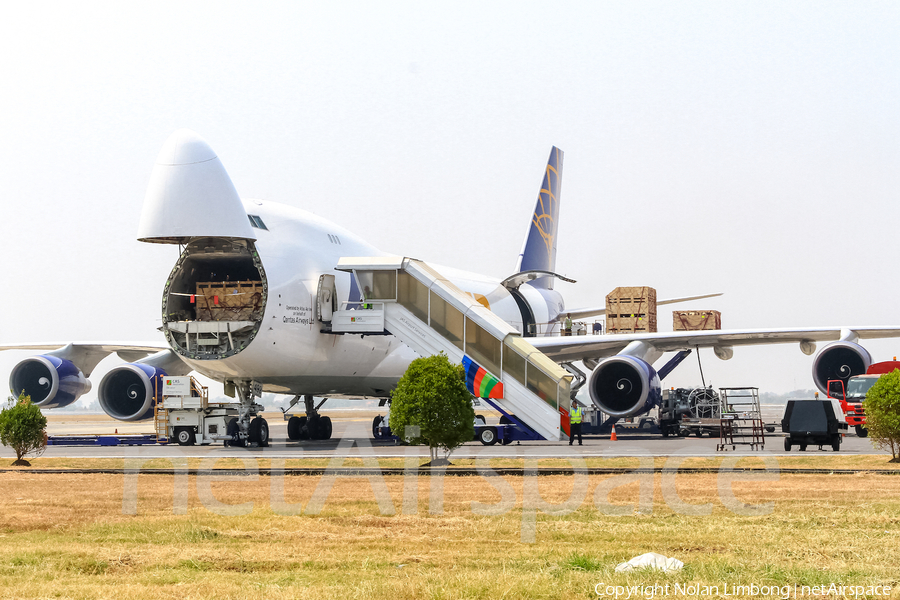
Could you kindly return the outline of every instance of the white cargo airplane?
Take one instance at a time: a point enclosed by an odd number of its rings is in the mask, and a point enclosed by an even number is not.
[[[387,256],[346,229],[302,210],[262,200],[241,200],[217,155],[196,133],[180,129],[167,140],[157,160],[144,202],[138,237],[139,241],[180,245],[182,253],[163,286],[162,311],[165,344],[73,343],[65,345],[9,344],[0,348],[49,350],[19,362],[10,373],[11,392],[25,391],[42,408],[68,406],[92,388],[88,378],[100,360],[112,353],[129,362],[109,370],[98,386],[100,406],[111,416],[124,422],[153,418],[156,375],[183,375],[195,371],[224,384],[228,394],[239,396],[242,406],[236,426],[242,439],[265,446],[269,430],[253,400],[264,391],[294,395],[305,400],[304,435],[325,440],[331,433],[330,419],[319,415],[312,396],[387,397],[416,352],[392,336],[335,335],[322,330],[323,317],[341,302],[364,303],[365,294],[352,274],[335,270],[341,257]],[[666,352],[711,347],[720,359],[730,359],[733,346],[795,342],[805,354],[814,354],[817,342],[833,342],[819,351],[813,366],[813,380],[823,392],[827,381],[864,373],[872,359],[858,339],[900,337],[900,327],[838,327],[803,329],[731,330],[607,335],[560,336],[560,323],[567,312],[575,319],[604,314],[604,308],[566,309],[563,297],[554,287],[558,218],[563,152],[553,147],[530,227],[513,275],[503,280],[434,265],[435,269],[529,339],[532,345],[564,367],[581,360],[592,372],[573,387],[586,383],[595,406],[615,418],[648,412],[660,400],[660,380],[675,364],[666,365],[659,375],[652,365]],[[663,304],[709,297],[705,295],[659,301]],[[292,438],[296,438],[300,425],[288,423]]]

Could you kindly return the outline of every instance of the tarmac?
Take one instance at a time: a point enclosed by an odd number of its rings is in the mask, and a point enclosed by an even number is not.
[[[154,458],[205,457],[326,458],[331,459],[353,457],[403,458],[408,456],[429,457],[428,447],[399,445],[391,440],[374,440],[371,434],[371,425],[375,412],[346,410],[326,412],[333,418],[333,438],[325,441],[292,441],[287,439],[287,426],[280,412],[264,414],[270,426],[270,446],[263,448],[243,448],[225,447],[220,443],[208,446],[179,446],[175,443],[138,446],[48,446],[42,456],[70,458]],[[454,459],[501,458],[543,458],[649,456],[660,457],[714,457],[726,455],[747,456],[797,456],[801,454],[796,448],[790,453],[785,452],[779,426],[774,433],[767,433],[762,449],[753,449],[748,445],[727,446],[724,451],[718,451],[719,437],[663,437],[658,434],[632,432],[626,427],[617,427],[617,441],[611,441],[609,435],[585,436],[583,445],[549,441],[514,442],[509,445],[486,446],[474,441],[465,444],[452,453]],[[148,434],[152,432],[152,423],[123,423],[101,415],[67,415],[59,413],[48,417],[48,435]],[[871,440],[857,437],[852,431],[844,437],[839,453],[834,453],[830,447],[809,446],[804,455],[831,454],[855,455],[888,453],[874,449]],[[0,458],[16,457],[10,448],[0,446]]]

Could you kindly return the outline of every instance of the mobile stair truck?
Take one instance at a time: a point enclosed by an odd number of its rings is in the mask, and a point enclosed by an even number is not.
[[[394,335],[423,357],[444,352],[452,362],[463,363],[466,375],[466,384],[473,396],[498,411],[501,416],[498,424],[487,424],[480,418],[475,425],[475,439],[486,445],[523,440],[568,440],[572,375],[535,348],[515,329],[453,284],[427,263],[406,257],[342,257],[335,270],[351,272],[358,289],[369,288],[372,296],[365,301],[345,302],[340,309],[329,312],[317,309],[317,319],[321,322],[322,332],[338,335]],[[392,435],[384,417],[378,416],[373,423],[373,437],[384,438]]]

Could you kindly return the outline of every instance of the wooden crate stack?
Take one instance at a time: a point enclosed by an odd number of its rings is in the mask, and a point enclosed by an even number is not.
[[[197,282],[196,287],[196,318],[200,321],[248,321],[258,318],[258,312],[262,306],[262,297],[263,287],[261,281],[238,281],[234,282]]]
[[[613,290],[606,298],[606,321],[607,333],[611,334],[622,333],[657,333],[657,299],[656,290],[651,287],[643,286],[641,287],[619,287]]]
[[[706,310],[704,311],[673,311],[673,331],[680,331],[717,330],[722,329],[721,318],[721,312],[713,310]]]

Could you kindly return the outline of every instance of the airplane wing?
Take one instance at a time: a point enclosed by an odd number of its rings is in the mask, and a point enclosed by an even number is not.
[[[900,337],[900,327],[850,327],[832,328],[801,328],[693,331],[631,334],[615,334],[528,338],[528,342],[556,362],[568,362],[586,359],[600,359],[618,354],[635,342],[640,342],[648,348],[661,353],[696,348],[725,347],[786,343],[799,343],[805,354],[812,354],[815,350],[815,343],[843,340],[870,339]]]
[[[602,315],[606,313],[606,309],[604,305],[603,307],[593,307],[573,309],[566,309],[562,315],[569,314],[573,320]],[[721,293],[714,293],[702,295],[660,300],[656,302],[657,306],[684,302],[720,296],[724,294]]]
[[[153,342],[123,343],[89,342],[72,342],[70,343],[50,343],[0,344],[0,351],[9,350],[45,350],[49,354],[73,362],[88,378],[99,362],[112,353],[116,353],[119,357],[127,362],[132,362],[170,348],[164,343]]]

